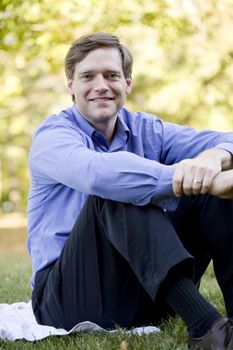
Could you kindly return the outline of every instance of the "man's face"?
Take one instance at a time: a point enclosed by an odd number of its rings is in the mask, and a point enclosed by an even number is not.
[[[75,103],[78,110],[88,122],[98,129],[98,125],[108,124],[116,120],[117,114],[122,107],[125,101],[126,94],[130,93],[131,89],[131,78],[125,79],[122,68],[122,63],[120,53],[117,48],[100,48],[92,51],[80,62],[76,64],[73,79],[68,80],[68,85],[69,93],[75,96]]]

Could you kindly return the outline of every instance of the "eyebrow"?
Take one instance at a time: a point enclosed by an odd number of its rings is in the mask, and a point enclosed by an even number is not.
[[[115,73],[120,74],[120,71],[118,70],[114,70],[111,69],[106,71],[108,73]]]
[[[82,71],[78,73],[79,77],[81,75],[89,74],[93,74],[94,70],[90,70],[86,71]]]
[[[95,73],[95,70],[88,70],[86,71],[82,71],[78,73],[78,77],[79,76],[87,74],[91,74]],[[104,72],[104,74],[107,73],[114,73],[119,74],[121,73],[120,70],[108,69],[107,68]]]

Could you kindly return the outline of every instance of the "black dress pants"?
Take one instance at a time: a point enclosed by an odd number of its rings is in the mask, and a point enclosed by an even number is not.
[[[67,329],[71,329],[76,323],[88,320],[96,323],[105,328],[111,328],[117,325],[125,327],[138,326],[158,322],[167,310],[160,292],[170,270],[179,267],[185,275],[193,277],[193,255],[194,259],[194,281],[198,282],[206,269],[211,259],[213,259],[216,276],[223,293],[228,315],[233,317],[233,201],[222,200],[211,196],[183,196],[176,211],[171,213],[166,213],[158,207],[151,205],[140,207],[102,199],[98,197],[89,197],[65,244],[59,259],[52,265],[37,273],[32,299],[34,313],[39,323]]]
[[[36,274],[34,291],[32,297],[32,304],[34,313],[38,322],[42,324],[71,329],[75,324],[88,320],[96,323],[105,328],[112,328],[116,325],[126,327],[138,326],[157,322],[165,310],[160,302],[155,303],[157,291],[170,270],[177,265],[181,265],[187,275],[192,277],[193,269],[193,259],[183,246],[172,226],[165,212],[160,208],[154,205],[142,206],[136,206],[90,196],[87,200],[63,248],[61,255],[55,263]]]

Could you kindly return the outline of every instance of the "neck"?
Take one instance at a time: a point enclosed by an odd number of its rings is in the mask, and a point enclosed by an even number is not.
[[[112,141],[114,137],[116,122],[116,120],[110,120],[112,121],[108,124],[107,125],[103,123],[104,124],[98,123],[98,125],[93,125],[97,131],[101,132],[105,137],[108,143],[111,144]]]
[[[95,122],[87,120],[96,130],[104,135],[108,143],[111,144],[112,141],[114,136],[115,128],[117,119],[117,115],[116,117],[107,121],[106,120],[101,122],[102,121],[95,121]]]

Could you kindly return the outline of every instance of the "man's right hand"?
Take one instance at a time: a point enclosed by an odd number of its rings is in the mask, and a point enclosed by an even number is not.
[[[215,177],[210,188],[209,193],[215,196],[225,199],[233,199],[233,170],[226,170],[228,171],[223,171],[217,175]]]

